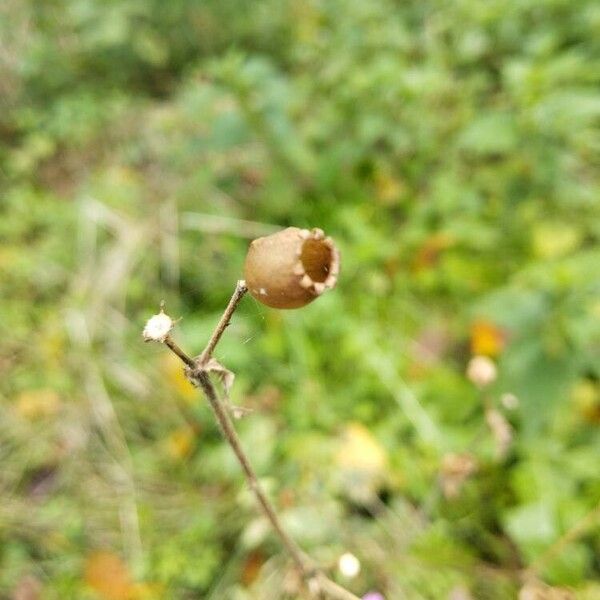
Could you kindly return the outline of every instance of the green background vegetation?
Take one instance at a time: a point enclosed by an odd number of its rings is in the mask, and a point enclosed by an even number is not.
[[[143,598],[272,599],[296,597],[287,559],[256,510],[228,448],[221,440],[210,412],[163,347],[141,343],[142,326],[164,298],[171,314],[184,317],[176,337],[189,352],[199,352],[240,276],[248,239],[287,225],[318,226],[338,240],[344,271],[337,289],[300,311],[273,311],[246,297],[216,354],[237,375],[233,400],[255,410],[237,424],[264,483],[290,531],[301,545],[358,595],[377,589],[388,599],[515,598],[528,574],[567,591],[578,598],[599,598],[600,312],[600,5],[592,0],[306,0],[111,0],[2,0],[0,12],[0,597],[31,591],[41,598]],[[471,354],[488,354],[498,365],[498,380],[481,392],[464,375]],[[350,581],[337,572],[336,561],[344,551],[357,555],[363,570]],[[475,466],[461,479],[449,465],[457,454]],[[512,438],[502,448],[502,426]]]

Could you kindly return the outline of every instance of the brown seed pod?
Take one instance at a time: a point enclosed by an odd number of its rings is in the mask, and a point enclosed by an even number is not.
[[[256,239],[251,243],[245,262],[245,278],[247,287],[252,296],[260,302],[274,308],[299,308],[314,300],[326,290],[334,287],[337,282],[340,260],[338,251],[332,239],[325,236],[322,230],[316,228],[311,230],[290,227],[272,235]]]

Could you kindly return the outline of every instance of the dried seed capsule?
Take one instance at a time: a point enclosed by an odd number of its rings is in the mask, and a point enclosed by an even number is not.
[[[251,243],[245,262],[245,278],[248,289],[252,296],[263,304],[275,308],[299,308],[311,302],[326,290],[336,285],[339,271],[339,253],[332,239],[325,236],[322,230],[318,229],[309,230],[291,227],[271,235],[256,239]]]

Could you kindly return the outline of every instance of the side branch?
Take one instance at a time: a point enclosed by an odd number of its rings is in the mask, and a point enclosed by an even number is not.
[[[204,365],[211,357],[216,346],[230,322],[232,316],[242,298],[247,291],[247,288],[244,280],[239,280],[236,285],[234,292],[221,318],[204,350],[197,359],[198,365]]]
[[[183,351],[174,341],[169,335],[167,335],[164,342],[174,354],[180,358],[184,362],[186,366],[192,369],[196,368],[196,362]]]

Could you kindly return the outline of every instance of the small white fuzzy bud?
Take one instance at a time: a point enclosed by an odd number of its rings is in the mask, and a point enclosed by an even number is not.
[[[345,553],[340,556],[338,563],[339,570],[342,575],[348,578],[352,578],[356,577],[359,573],[361,569],[361,565],[359,559],[354,555],[350,553]]]
[[[477,386],[477,387],[482,388],[486,387],[495,381],[497,377],[497,369],[495,364],[489,357],[478,355],[480,356],[475,356],[469,361],[466,372],[467,378]]]
[[[163,342],[173,328],[175,322],[161,309],[160,313],[152,316],[147,322],[145,326],[142,334],[145,341],[152,341]]]

